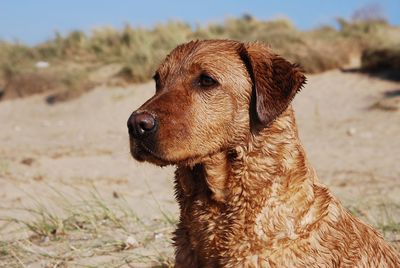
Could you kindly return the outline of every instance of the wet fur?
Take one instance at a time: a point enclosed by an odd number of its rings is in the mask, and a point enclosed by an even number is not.
[[[147,161],[160,165],[176,164],[177,168],[175,175],[176,198],[180,208],[180,218],[174,237],[176,252],[176,267],[399,267],[400,263],[398,255],[373,228],[363,223],[347,212],[326,187],[318,183],[317,176],[308,161],[298,136],[296,122],[290,102],[305,82],[301,69],[275,54],[266,46],[260,42],[243,44],[236,41],[210,40],[191,42],[180,46],[171,52],[157,71],[157,94],[138,109],[153,114],[159,121],[159,128],[156,135],[144,141],[131,140],[132,156],[141,161]],[[206,90],[197,87],[196,80],[200,73],[206,71],[216,78],[218,85]]]

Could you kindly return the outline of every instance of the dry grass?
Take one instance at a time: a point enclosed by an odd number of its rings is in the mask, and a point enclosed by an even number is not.
[[[173,251],[170,236],[176,222],[169,214],[161,210],[157,219],[151,221],[139,218],[124,199],[119,196],[113,200],[105,200],[94,190],[89,193],[77,192],[73,195],[67,195],[54,189],[56,206],[40,203],[37,199],[32,199],[36,205],[34,209],[24,208],[16,215],[26,215],[21,218],[0,218],[0,233],[7,234],[8,238],[0,240],[0,267],[29,267],[33,266],[50,267],[173,267]],[[400,224],[391,215],[399,209],[393,205],[382,204],[380,218],[371,218],[355,206],[347,207],[352,213],[378,228],[393,246],[400,250]],[[85,196],[77,199],[70,196]]]
[[[301,31],[295,28],[289,20],[261,21],[247,15],[237,19],[228,19],[223,23],[199,26],[194,29],[190,25],[180,22],[173,22],[157,25],[153,28],[134,28],[128,25],[121,30],[110,28],[95,29],[90,35],[80,31],[72,32],[65,36],[57,33],[53,39],[34,47],[30,47],[20,44],[0,42],[0,88],[4,88],[7,95],[18,96],[15,92],[11,94],[6,91],[20,91],[24,92],[23,96],[39,92],[56,89],[61,85],[66,90],[55,100],[66,100],[77,96],[76,92],[85,92],[98,82],[104,83],[105,78],[100,81],[93,81],[83,74],[72,87],[62,82],[66,80],[63,70],[68,70],[71,65],[79,66],[74,72],[90,73],[106,65],[115,64],[120,65],[120,71],[108,74],[109,81],[118,79],[125,83],[140,83],[150,79],[156,67],[165,55],[178,44],[194,39],[226,38],[244,41],[261,40],[270,44],[274,50],[293,61],[300,63],[308,73],[320,72],[345,65],[353,55],[360,54],[363,49],[370,49],[378,46],[395,44],[400,42],[400,29],[389,25],[382,20],[349,22],[342,19],[338,20],[340,26],[338,30],[328,26],[309,31]],[[44,84],[30,88],[17,86],[15,81],[32,80],[26,76],[34,76],[37,84]],[[34,64],[39,61],[45,61],[51,63],[49,68],[39,70]],[[68,93],[69,89],[76,93]],[[49,76],[52,83],[48,84]]]
[[[2,93],[2,99],[11,99],[25,97],[40,93],[48,92],[50,94],[47,99],[48,103],[52,104],[56,102],[72,99],[77,97],[93,88],[95,83],[90,81],[88,78],[88,73],[84,70],[80,70],[78,71],[51,72],[41,71],[29,71],[11,75],[8,78]]]
[[[90,193],[77,192],[74,196],[80,195],[86,197],[77,199],[59,192],[54,189],[56,206],[41,203],[34,199],[33,200],[36,205],[35,209],[22,208],[19,215],[26,215],[22,218],[0,218],[0,233],[7,234],[9,238],[0,240],[0,267],[29,267],[33,266],[48,267],[119,267],[124,265],[128,267],[172,267],[172,252],[170,237],[175,221],[166,213],[160,210],[160,216],[155,220],[141,220],[130,207],[124,199],[120,197],[112,201],[106,201],[94,190]]]

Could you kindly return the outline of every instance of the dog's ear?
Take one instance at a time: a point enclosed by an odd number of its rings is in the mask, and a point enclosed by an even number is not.
[[[252,81],[253,85],[250,108],[251,129],[258,130],[267,126],[287,108],[295,95],[305,83],[306,79],[301,69],[298,65],[291,63],[279,56],[273,53],[265,44],[257,42],[242,44],[239,50],[239,55],[245,64]]]

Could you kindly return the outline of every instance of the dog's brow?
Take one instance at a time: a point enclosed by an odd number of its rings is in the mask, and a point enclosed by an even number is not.
[[[209,64],[201,63],[199,63],[192,66],[197,72],[201,74],[205,74],[213,77],[214,78],[219,78],[220,74],[221,71],[216,70],[216,68]]]

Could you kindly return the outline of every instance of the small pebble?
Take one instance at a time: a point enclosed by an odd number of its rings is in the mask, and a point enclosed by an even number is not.
[[[129,249],[131,248],[138,247],[139,245],[138,241],[132,236],[128,236],[126,240],[125,241],[125,249]]]
[[[354,136],[356,133],[356,128],[352,127],[348,129],[347,130],[346,132],[348,136]]]
[[[154,238],[156,239],[154,240],[159,240],[163,238],[165,236],[161,233],[155,233]]]

